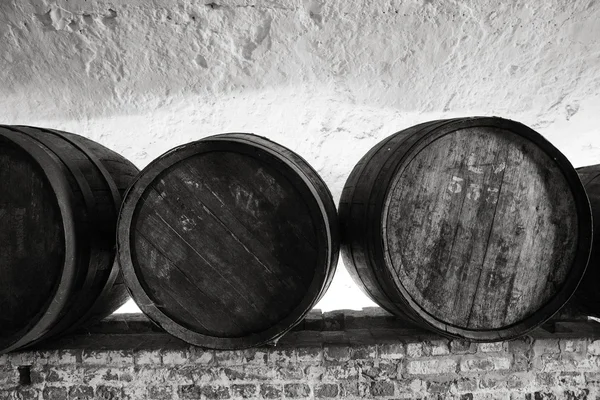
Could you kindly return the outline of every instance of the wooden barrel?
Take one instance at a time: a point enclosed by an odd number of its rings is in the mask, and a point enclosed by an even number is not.
[[[478,341],[503,340],[516,337],[538,326],[555,313],[574,292],[584,272],[589,255],[592,235],[590,206],[581,182],[568,160],[538,133],[519,123],[499,118],[476,117],[428,122],[397,133],[385,139],[369,151],[354,168],[343,191],[339,209],[340,216],[343,260],[353,278],[371,299],[389,311],[421,326],[449,336]]]
[[[307,162],[291,151],[264,138],[250,134],[234,133],[213,136],[175,148],[158,158],[142,171],[125,197],[118,225],[118,250],[125,281],[133,298],[147,316],[171,334],[195,345],[219,349],[240,349],[274,341],[299,322],[324,294],[334,274],[339,251],[337,216],[334,202],[325,184]]]
[[[11,351],[63,333],[110,314],[127,299],[127,293],[119,274],[116,258],[116,222],[123,193],[138,171],[134,165],[113,151],[80,136],[50,129],[20,126],[0,126],[0,286],[0,353]]]
[[[578,287],[570,304],[576,312],[595,317],[600,317],[600,292],[597,285],[600,281],[600,164],[579,168],[578,167],[577,171],[586,190],[591,206],[593,218],[594,232],[594,236],[591,257],[583,279]]]

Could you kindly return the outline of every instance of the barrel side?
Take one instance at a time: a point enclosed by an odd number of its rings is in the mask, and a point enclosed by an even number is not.
[[[276,340],[300,321],[322,294],[331,277],[337,258],[337,228],[333,201],[322,181],[315,185],[315,173],[299,158],[291,159],[285,148],[252,134],[215,135],[174,149],[157,159],[142,171],[126,196],[119,220],[118,239],[119,256],[127,285],[143,311],[167,331],[188,342],[206,347],[229,349],[250,347]],[[148,262],[154,265],[152,275],[146,272]],[[156,274],[162,277],[160,282],[153,278]],[[193,304],[189,298],[198,299]]]
[[[522,124],[499,118],[476,117],[433,122],[405,130],[385,140],[371,150],[355,168],[349,178],[340,203],[340,218],[342,226],[342,256],[352,276],[373,300],[392,313],[445,335],[479,341],[503,340],[516,337],[534,328],[550,317],[565,303],[579,282],[587,260],[591,238],[591,222],[589,205],[581,184],[568,160],[538,134]],[[512,277],[500,275],[503,265],[518,265],[518,254],[511,255],[504,243],[524,244],[502,235],[507,226],[527,231],[525,248],[535,246],[535,237],[547,235],[544,226],[559,222],[568,224],[564,230],[554,228],[547,241],[552,248],[537,247],[538,269],[546,267],[546,249],[550,265],[541,280],[519,275],[519,267],[512,272]],[[538,217],[523,217],[523,223],[512,223],[510,210],[515,209],[518,215],[530,212],[529,206],[516,204],[542,192],[547,193],[548,203],[527,203],[540,213]],[[529,304],[512,305],[528,284],[542,295]],[[478,126],[488,131],[498,143],[505,143],[513,137],[518,144],[501,146],[504,151],[495,151],[486,141]],[[487,265],[485,273],[462,276],[459,270],[465,266],[477,265],[478,256]],[[476,303],[463,317],[453,312],[453,304],[468,300]],[[506,181],[503,192],[493,185],[484,187],[478,180],[490,178],[493,174],[500,185]],[[499,288],[492,298],[496,299],[505,289],[513,293],[503,301],[486,299],[487,291]],[[525,173],[535,173],[536,191],[528,193]],[[449,175],[449,183],[434,174],[438,170]],[[453,296],[445,291],[450,286],[457,288],[459,295]],[[501,171],[522,169],[505,175],[518,177],[504,179]],[[503,200],[493,200],[490,195],[505,192]],[[451,140],[453,132],[461,132],[460,139]],[[474,205],[463,206],[467,195]],[[466,172],[475,174],[473,179],[461,176]],[[477,139],[481,146],[471,144],[471,138]],[[451,214],[455,219],[446,221],[446,216]],[[536,270],[534,265],[523,274]],[[454,202],[451,194],[460,194]],[[535,221],[534,225],[526,225],[525,221]],[[510,289],[511,281],[516,283],[515,289]],[[462,278],[453,276],[455,269]],[[563,201],[556,200],[564,192]],[[442,304],[445,311],[437,309]]]
[[[98,169],[103,176],[109,190],[116,213],[120,210],[124,194],[139,172],[138,168],[125,157],[110,149],[92,140],[80,135],[56,130],[49,130],[76,145]],[[116,255],[116,216],[110,220],[114,223],[111,230],[113,240],[110,255],[111,263],[110,272],[100,293],[93,304],[78,320],[74,321],[72,325],[66,332],[70,332],[77,328],[91,324],[111,314],[125,303],[130,298],[121,273]]]
[[[77,233],[78,247],[79,252],[78,261],[79,278],[74,282],[75,286],[68,305],[61,314],[57,323],[42,339],[45,339],[62,334],[86,313],[103,290],[110,275],[114,260],[115,238],[117,210],[112,194],[103,175],[99,169],[87,156],[82,150],[69,141],[49,130],[42,128],[21,126],[13,128],[45,145],[60,158],[76,181],[78,190],[82,193],[84,201],[79,210],[86,217],[85,222]]]
[[[342,259],[346,268],[354,281],[366,295],[383,308],[390,312],[413,322],[419,322],[419,318],[402,304],[402,298],[397,295],[398,291],[389,272],[376,253],[381,246],[381,221],[380,208],[390,180],[401,159],[398,155],[411,147],[418,138],[421,130],[447,123],[446,119],[423,123],[399,132],[384,139],[365,154],[352,171],[345,184],[340,201],[339,212],[342,239],[341,244]]]
[[[598,290],[598,282],[600,282],[600,165],[581,167],[577,171],[586,190],[591,205],[594,227],[594,235],[592,252],[590,258],[585,274],[571,302],[579,312],[582,312],[589,316],[600,317],[600,294]]]
[[[216,135],[211,138],[226,138],[246,141],[257,145],[261,145],[276,152],[296,167],[299,174],[302,174],[315,194],[321,207],[329,234],[329,240],[331,244],[327,251],[325,271],[326,269],[326,279],[319,294],[314,299],[313,306],[322,298],[327,291],[334,277],[339,258],[340,242],[339,223],[337,210],[331,193],[327,185],[319,174],[303,157],[291,150],[267,138],[252,134],[236,133],[228,133],[230,134]],[[302,313],[301,318],[306,314]]]
[[[77,281],[82,279],[78,261],[82,246],[77,242],[76,233],[84,226],[85,216],[80,210],[84,201],[76,181],[64,163],[47,147],[29,136],[9,127],[1,126],[0,131],[0,141],[8,144],[9,148],[16,145],[21,154],[27,154],[30,159],[26,162],[12,163],[1,170],[6,174],[1,181],[11,186],[0,195],[0,203],[6,203],[9,211],[23,201],[28,202],[23,205],[29,208],[13,226],[17,231],[10,233],[12,229],[4,230],[14,237],[3,241],[2,257],[3,274],[9,274],[1,280],[9,286],[2,291],[12,298],[22,297],[17,307],[20,316],[26,320],[26,324],[18,327],[18,331],[8,335],[2,334],[0,340],[0,352],[8,352],[30,344],[44,336],[55,325],[69,303]],[[48,183],[48,188],[51,192],[45,199],[35,194],[34,188],[39,188],[40,179]],[[19,255],[11,250],[13,239],[17,239],[17,250],[23,246],[24,253],[23,264],[13,256]],[[27,170],[23,168],[28,165],[36,168],[39,179],[32,175],[28,178],[23,175]],[[41,279],[50,291],[41,288],[34,280],[29,286],[29,280]],[[15,317],[11,317],[11,322],[2,326],[10,330],[19,319]],[[11,305],[3,304],[4,315],[11,315]],[[57,217],[50,226],[45,226],[44,221],[53,215]],[[28,284],[25,288],[11,282],[11,278]],[[37,222],[32,226],[26,222],[33,217]],[[19,188],[26,188],[27,193],[21,193]],[[38,267],[43,269],[37,272],[31,270]],[[41,302],[34,299],[42,295]],[[7,153],[4,143],[2,153]],[[10,217],[12,212],[2,212]],[[56,205],[59,211],[52,207],[52,203]],[[36,262],[36,255],[42,257]],[[26,277],[18,277],[25,272]],[[54,275],[48,276],[51,271]]]
[[[524,334],[550,318],[571,296],[582,276],[590,249],[591,223],[589,204],[581,183],[569,161],[540,135],[520,123],[499,118],[476,117],[461,119],[422,133],[418,144],[406,155],[386,196],[384,215],[384,257],[406,305],[435,330],[456,337],[483,341],[504,340]]]

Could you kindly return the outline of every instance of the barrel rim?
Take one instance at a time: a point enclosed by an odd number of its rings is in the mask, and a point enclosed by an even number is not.
[[[105,301],[118,277],[120,270],[117,258],[116,245],[116,221],[121,205],[122,199],[112,176],[101,161],[92,150],[78,140],[80,136],[76,134],[53,129],[43,128],[36,128],[41,130],[58,136],[71,144],[81,151],[99,171],[111,194],[114,206],[115,226],[115,231],[113,237],[115,241],[115,246],[111,253],[110,272],[101,290],[95,298],[95,299],[86,312],[81,315],[78,319],[69,324],[65,331],[66,332],[76,329],[89,319],[97,306]],[[99,146],[106,147],[98,143]]]
[[[541,325],[555,314],[573,295],[585,272],[591,251],[592,241],[592,220],[590,203],[584,188],[573,166],[562,153],[541,135],[532,129],[516,121],[497,117],[469,117],[455,120],[426,132],[402,157],[398,158],[392,177],[396,176],[401,168],[423,141],[428,141],[432,134],[440,137],[451,133],[457,130],[475,127],[488,127],[508,130],[532,142],[536,145],[551,158],[565,177],[567,183],[571,189],[578,217],[578,239],[575,257],[568,274],[562,286],[551,299],[540,307],[530,315],[517,322],[500,328],[488,329],[471,329],[457,326],[441,321],[427,312],[414,300],[403,286],[398,284],[392,275],[393,280],[402,296],[401,301],[406,303],[421,319],[426,325],[435,330],[450,335],[479,341],[494,340],[506,340],[526,333]],[[387,218],[388,200],[392,185],[388,185],[384,194],[381,215],[377,222],[380,229],[378,230],[382,245],[375,250],[386,267],[389,265],[388,257],[383,248],[385,219]]]
[[[310,168],[301,169],[296,163],[307,163],[303,160],[294,162],[284,157],[266,145],[282,150],[292,151],[285,147],[254,134],[244,133],[226,133],[207,137],[200,140],[181,145],[166,152],[144,168],[131,185],[125,195],[118,223],[117,234],[117,252],[125,283],[132,297],[146,315],[168,332],[192,344],[218,349],[237,349],[250,347],[275,341],[292,328],[312,309],[321,294],[329,273],[334,269],[332,265],[337,258],[337,252],[334,241],[337,227],[336,221],[332,221],[327,211],[327,206],[335,208],[331,195],[324,199],[310,181],[307,175],[315,171]],[[179,162],[202,153],[213,151],[218,148],[225,149],[232,144],[266,156],[285,165],[289,169],[285,175],[292,171],[303,184],[305,188],[297,188],[301,193],[306,192],[305,199],[310,195],[315,204],[306,204],[314,218],[317,237],[327,242],[319,247],[317,262],[311,283],[302,299],[288,315],[264,331],[239,337],[224,338],[202,334],[182,326],[157,307],[153,300],[147,294],[137,276],[130,246],[133,220],[139,199],[160,173]],[[323,180],[315,173],[317,179],[325,187]]]
[[[77,241],[75,235],[75,219],[72,211],[74,202],[70,193],[70,184],[64,176],[65,168],[56,157],[43,145],[10,126],[0,125],[0,135],[20,148],[32,158],[41,169],[56,197],[62,221],[62,230],[64,234],[64,258],[61,271],[51,296],[32,321],[34,321],[12,336],[18,338],[6,347],[0,349],[0,353],[12,351],[31,343],[44,335],[56,321],[61,311],[67,304],[76,272],[76,247]]]
[[[377,304],[391,313],[406,318],[415,323],[414,318],[405,307],[398,307],[392,299],[389,290],[393,290],[393,276],[385,269],[375,268],[376,264],[372,249],[378,246],[376,238],[378,229],[371,218],[378,198],[384,194],[382,191],[374,192],[375,188],[390,179],[390,174],[394,169],[386,164],[390,163],[393,168],[394,160],[389,157],[382,159],[383,163],[377,174],[369,180],[364,180],[364,174],[369,164],[376,158],[380,158],[380,152],[395,152],[410,143],[421,130],[439,126],[450,123],[454,119],[444,119],[425,122],[412,126],[387,137],[382,140],[370,149],[353,169],[345,184],[340,201],[340,221],[352,225],[352,229],[341,229],[345,236],[342,241],[341,251],[347,271],[360,289]],[[348,215],[357,204],[355,201],[356,191],[353,187],[359,187],[365,192],[365,184],[370,187],[369,200],[362,199],[358,204],[363,205],[363,210],[360,218],[361,228],[357,228],[355,219],[349,219]],[[352,242],[348,241],[347,233],[358,229],[361,233],[361,245],[357,246]],[[360,268],[361,262],[356,260],[357,253],[362,255],[368,268]],[[391,145],[389,143],[395,139],[398,134],[408,135]],[[372,276],[365,279],[363,273],[358,270],[370,270]]]

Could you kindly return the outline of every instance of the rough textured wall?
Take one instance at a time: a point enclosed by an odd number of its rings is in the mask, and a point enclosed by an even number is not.
[[[304,156],[323,175],[337,201],[346,178],[355,163],[376,142],[394,132],[423,121],[452,116],[497,115],[519,120],[538,130],[563,151],[576,166],[600,162],[600,8],[600,1],[479,1],[397,0],[388,1],[260,0],[110,0],[4,0],[0,2],[0,107],[3,123],[20,123],[60,128],[83,134],[124,154],[141,168],[169,148],[210,134],[233,131],[248,131],[267,136]],[[331,290],[347,300],[346,307],[363,304],[361,296],[343,294],[349,280],[342,267]]]
[[[144,330],[142,321],[124,319],[87,334],[66,338],[43,349],[0,356],[0,399],[64,400],[68,399],[147,400],[278,399],[390,399],[515,400],[594,400],[600,395],[600,332],[597,324],[573,323],[569,332],[551,333],[539,329],[518,341],[478,344],[446,339],[424,332],[403,328],[399,322],[374,310],[375,314],[353,313],[310,314],[306,325],[284,336],[276,346],[240,351],[211,351],[189,346],[163,333]],[[31,385],[19,385],[18,367],[29,365]],[[119,322],[128,327],[126,332],[117,326]]]

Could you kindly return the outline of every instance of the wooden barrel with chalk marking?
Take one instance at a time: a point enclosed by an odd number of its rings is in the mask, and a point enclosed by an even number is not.
[[[116,256],[116,223],[122,195],[139,170],[134,165],[116,153],[90,140],[77,135],[50,129],[21,126],[0,126],[0,286],[0,352],[8,352],[61,334],[99,319],[111,313],[127,299],[127,291],[120,278]]]
[[[584,273],[590,252],[592,232],[590,205],[577,173],[565,157],[539,134],[520,123],[495,117],[477,117],[435,121],[415,126],[388,137],[369,151],[355,167],[346,183],[339,207],[342,241],[342,257],[352,277],[371,299],[389,311],[421,326],[449,336],[478,341],[506,340],[524,334],[550,318],[573,294]]]
[[[306,161],[288,149],[257,135],[236,133],[212,136],[171,150],[154,161],[142,171],[125,197],[118,227],[119,257],[125,280],[133,298],[145,314],[168,332],[190,343],[208,348],[227,349],[247,348],[276,340],[300,321],[324,294],[334,274],[339,250],[337,214],[330,192],[322,180]]]

